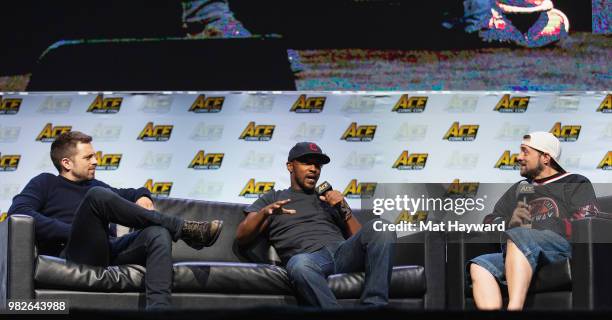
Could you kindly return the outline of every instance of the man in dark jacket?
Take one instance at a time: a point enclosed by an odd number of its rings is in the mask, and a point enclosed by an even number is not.
[[[94,178],[97,161],[94,149],[91,144],[92,138],[84,133],[75,131],[62,134],[51,144],[51,158],[60,175],[44,173],[32,178],[22,192],[14,197],[9,215],[24,214],[34,217],[37,246],[40,254],[60,256],[77,263],[99,266],[126,264],[139,264],[145,266],[146,308],[152,309],[169,307],[173,273],[172,264],[172,241],[183,240],[192,247],[199,250],[214,243],[222,230],[222,221],[203,222],[187,221],[177,217],[162,214],[156,211],[148,189],[116,189]],[[109,226],[112,222],[139,230],[117,238],[111,237],[113,233]]]

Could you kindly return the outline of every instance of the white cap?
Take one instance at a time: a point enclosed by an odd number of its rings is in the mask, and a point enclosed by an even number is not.
[[[551,0],[497,0],[496,3],[503,13],[528,13],[548,11],[553,9],[553,4]]]
[[[525,145],[550,155],[558,166],[560,168],[564,171],[559,164],[561,153],[561,146],[560,142],[552,133],[548,132],[538,131],[540,132],[532,132],[524,136],[521,144]]]

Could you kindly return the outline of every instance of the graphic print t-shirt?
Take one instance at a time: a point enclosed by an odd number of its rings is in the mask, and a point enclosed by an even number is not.
[[[555,232],[569,239],[571,235],[571,221],[584,218],[587,212],[598,212],[597,204],[593,186],[587,178],[581,175],[569,173],[560,173],[544,179],[529,181],[523,180],[513,185],[495,205],[494,214],[506,217],[506,223],[508,223],[518,202],[526,199],[529,206],[532,220],[532,228],[542,230],[547,229]],[[529,182],[533,187],[533,193],[520,193],[516,191],[520,184],[524,184]]]

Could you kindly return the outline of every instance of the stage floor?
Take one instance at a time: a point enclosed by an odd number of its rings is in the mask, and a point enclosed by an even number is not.
[[[601,312],[549,311],[495,312],[482,312],[468,311],[464,312],[454,311],[409,311],[393,309],[361,309],[357,308],[333,311],[327,311],[313,310],[295,307],[290,308],[284,307],[263,307],[250,309],[232,310],[225,310],[221,309],[211,310],[182,310],[158,312],[120,312],[98,311],[71,311],[69,315],[62,315],[65,317],[93,320],[100,319],[108,320],[133,319],[167,319],[178,320],[182,319],[215,320],[252,320],[256,319],[277,320],[299,320],[303,319],[332,320],[340,320],[371,319],[382,320],[405,319],[414,320],[440,318],[451,320],[456,319],[468,319],[472,320],[479,319],[536,319],[543,320],[552,319],[556,320],[567,319],[610,319],[612,313]]]

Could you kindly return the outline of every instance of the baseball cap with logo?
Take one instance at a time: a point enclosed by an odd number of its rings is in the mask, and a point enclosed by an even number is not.
[[[321,164],[326,164],[330,162],[330,158],[322,152],[321,148],[317,144],[310,142],[299,142],[289,151],[288,162],[307,155],[311,155],[319,159]]]
[[[524,136],[521,144],[525,145],[542,152],[549,154],[554,161],[557,167],[559,172],[566,172],[559,164],[561,153],[561,146],[560,142],[552,133],[548,132],[538,131],[540,132],[532,132]]]

